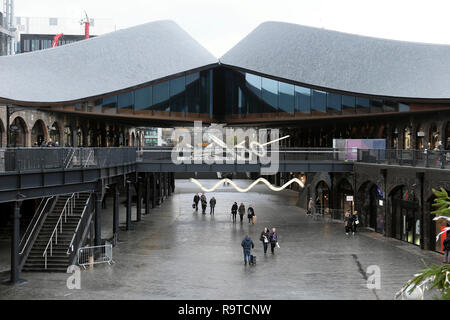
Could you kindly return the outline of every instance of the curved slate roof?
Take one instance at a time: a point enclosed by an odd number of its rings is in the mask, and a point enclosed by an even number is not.
[[[182,72],[191,70],[218,63],[217,59],[175,23],[171,21],[157,21],[122,30],[55,48],[10,56],[0,56],[0,68],[3,81],[0,82],[0,98],[22,102],[51,103],[72,101],[105,94],[139,85]]]
[[[450,46],[389,40],[356,35],[280,22],[264,22],[224,55],[219,61],[223,64],[237,67],[315,87],[326,88],[341,91],[387,97],[433,99],[450,99]]]

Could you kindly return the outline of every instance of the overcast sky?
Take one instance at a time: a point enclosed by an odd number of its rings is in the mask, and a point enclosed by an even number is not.
[[[108,18],[113,19],[118,29],[124,28],[152,21],[166,19],[174,20],[212,53],[217,57],[221,56],[260,23],[268,20],[288,22],[365,35],[400,40],[450,44],[450,0],[363,0],[193,0],[27,0],[15,0],[15,15],[37,17],[68,17],[82,18],[85,10],[91,18]]]

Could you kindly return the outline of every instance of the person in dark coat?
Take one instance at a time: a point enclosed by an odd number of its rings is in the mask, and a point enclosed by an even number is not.
[[[203,194],[202,193],[201,200],[202,210],[202,214],[206,214],[207,202],[206,196]]]
[[[449,264],[450,262],[450,240],[449,236],[448,236],[444,239],[443,244],[444,249],[443,247],[445,253],[444,258],[444,263]]]
[[[269,242],[270,236],[270,232],[268,227],[265,227],[261,234],[260,239],[261,242],[262,240],[264,250],[264,254],[266,254]]]
[[[236,221],[236,215],[238,210],[238,206],[236,202],[234,202],[233,207],[232,205],[231,212],[233,221]]]
[[[238,212],[240,216],[240,222],[243,222],[243,216],[245,213],[245,207],[243,203],[241,203],[239,207]]]
[[[195,210],[198,211],[198,204],[200,200],[200,198],[198,194],[198,192],[194,197],[193,201],[195,205]]]
[[[269,239],[271,246],[271,251],[273,255],[274,253],[274,249],[278,242],[278,238],[277,233],[275,228],[273,228],[269,235]]]
[[[214,209],[216,204],[216,200],[214,196],[210,199],[210,215],[214,215]]]
[[[251,249],[254,248],[254,244],[248,234],[246,234],[244,239],[242,240],[241,245],[243,247],[244,261],[245,265],[247,265],[247,259],[250,264],[250,261]]]
[[[253,218],[255,215],[254,210],[252,206],[253,205],[249,205],[248,210],[247,209],[248,215],[249,223],[251,222],[253,225]]]
[[[359,216],[357,211],[355,210],[352,215],[351,218],[352,235],[354,235],[356,232],[357,227],[359,223]]]

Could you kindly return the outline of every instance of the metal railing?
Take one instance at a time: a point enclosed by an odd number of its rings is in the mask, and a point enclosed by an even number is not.
[[[67,216],[71,216],[73,214],[73,210],[75,206],[75,200],[78,195],[76,192],[67,199],[60,215],[54,228],[49,240],[43,253],[45,269],[47,269],[47,263],[48,249],[50,249],[50,257],[53,253],[53,239],[55,240],[55,244],[59,243],[58,242],[58,228],[60,233],[62,233],[63,216],[64,218],[64,222],[67,222]]]
[[[49,202],[54,199],[54,196],[50,196],[52,197],[48,197],[45,201],[41,201],[39,205],[37,210],[38,214],[33,216],[32,220],[28,226],[23,238],[22,238],[20,242],[19,247],[21,250],[18,255],[22,255],[27,247],[29,241],[33,235],[36,227],[40,222],[43,214],[46,210]]]
[[[67,251],[66,253],[67,255],[71,255],[75,252],[77,251],[78,247],[79,246],[82,239],[82,233],[86,226],[89,220],[90,213],[94,212],[93,211],[93,207],[92,194],[90,194],[90,195],[86,201],[82,214],[73,235]]]
[[[0,149],[0,172],[23,171],[55,169],[86,168],[94,167],[99,168],[136,163],[136,148],[127,147],[115,148],[61,148],[57,147],[43,148],[34,148],[10,148]]]
[[[358,149],[357,162],[370,163],[391,165],[395,165],[430,168],[450,169],[450,150],[430,150],[426,149],[420,150],[414,150],[410,149],[406,150],[400,149],[374,149],[370,150]]]
[[[147,162],[172,162],[174,159],[181,162],[201,163],[211,161],[223,161],[223,163],[259,163],[261,158],[255,153],[244,151],[238,151],[234,153],[224,151],[222,152],[217,152],[205,150],[201,151],[190,148],[171,148],[163,147],[161,148],[144,148],[138,151],[138,161]],[[286,149],[268,150],[263,158],[274,159],[281,162],[310,161],[337,161],[346,159],[341,159],[340,155],[348,153],[354,153],[354,160],[357,160],[357,149],[352,149],[314,148],[290,148]]]
[[[339,221],[344,221],[345,210],[343,209],[331,209],[331,208],[324,211],[324,220],[330,221],[334,220]]]
[[[243,150],[231,153],[223,151],[218,152],[204,149],[199,151],[192,148],[186,148],[158,147],[137,149],[128,147],[123,148],[14,148],[0,149],[0,171],[20,171],[54,169],[61,168],[67,169],[74,168],[100,168],[139,163],[174,163],[174,158],[178,163],[197,164],[210,164],[214,163],[235,164],[247,163],[264,165],[277,161],[281,163],[332,162],[340,162],[355,163],[353,162],[411,166],[450,169],[450,150],[417,150],[338,148],[289,148],[268,150],[265,157],[260,157],[254,153]]]
[[[103,245],[97,246],[89,246],[83,247],[78,249],[78,265],[83,266],[86,270],[86,266],[98,264],[103,263],[107,263],[110,265],[114,262],[112,258],[112,244],[107,242]]]

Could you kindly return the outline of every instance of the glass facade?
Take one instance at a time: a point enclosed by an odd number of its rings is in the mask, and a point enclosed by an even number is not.
[[[190,117],[211,118],[213,113],[212,107],[213,101],[213,77],[212,70],[199,72],[185,75],[180,77],[128,92],[88,102],[87,112],[115,114],[139,114],[181,117]],[[74,110],[81,111],[81,105],[77,104]]]
[[[297,117],[340,115],[363,113],[407,112],[411,109],[408,105],[392,101],[347,95],[315,89],[275,80],[249,73],[222,68],[218,70],[213,69],[187,74],[128,92],[78,104],[71,108],[76,111],[85,111],[95,113],[122,114],[131,114],[180,118],[209,119],[225,120],[230,119],[249,119],[274,118],[285,119]],[[217,105],[213,108],[214,94],[217,94],[216,99]],[[217,77],[218,84],[214,87],[213,81]]]
[[[224,77],[225,81],[225,113],[227,119],[276,117],[280,118],[321,115],[337,115],[361,113],[406,112],[411,109],[408,105],[390,101],[345,95],[295,85],[262,77],[254,74],[226,69]]]

